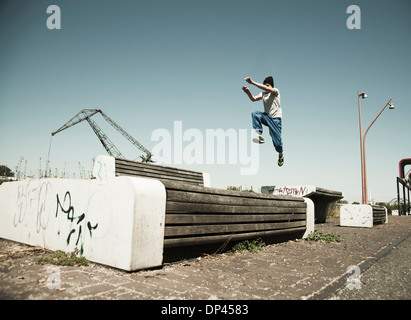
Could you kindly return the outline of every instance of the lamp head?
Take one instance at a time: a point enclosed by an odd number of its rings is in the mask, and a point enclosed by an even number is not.
[[[395,107],[390,101],[389,105],[389,109],[394,109]]]
[[[363,91],[360,95],[362,98],[363,99],[367,98],[369,96],[364,92]]]

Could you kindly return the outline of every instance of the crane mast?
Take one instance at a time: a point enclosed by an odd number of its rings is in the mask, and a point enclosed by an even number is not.
[[[122,128],[113,120],[105,114],[102,110],[98,109],[84,109],[77,114],[57,130],[51,133],[52,136],[81,122],[85,120],[87,121],[95,133],[106,150],[111,156],[124,159],[124,157],[118,149],[114,144],[107,136],[91,117],[98,113],[100,113],[107,122],[109,123],[135,146],[146,154],[145,156],[140,156],[143,162],[152,162],[151,158],[152,156],[151,152],[147,149],[133,137]]]

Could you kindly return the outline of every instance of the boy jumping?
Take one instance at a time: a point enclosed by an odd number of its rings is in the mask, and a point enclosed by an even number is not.
[[[254,97],[247,86],[243,86],[242,89],[248,96],[252,102],[263,100],[264,110],[266,112],[254,111],[252,114],[252,121],[253,127],[258,134],[258,139],[256,139],[256,143],[265,143],[264,139],[262,135],[263,130],[262,125],[264,125],[268,127],[275,149],[279,153],[278,164],[281,167],[284,163],[283,145],[281,136],[282,124],[282,111],[280,101],[280,93],[278,89],[274,87],[274,82],[273,77],[270,76],[263,80],[263,85],[254,81],[249,77],[244,78],[245,81],[265,91]]]

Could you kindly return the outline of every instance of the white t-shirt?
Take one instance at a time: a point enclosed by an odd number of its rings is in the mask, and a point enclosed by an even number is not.
[[[281,118],[282,116],[282,111],[280,101],[280,93],[278,90],[278,94],[273,93],[269,92],[263,92],[261,93],[264,106],[264,109],[265,113],[269,114],[272,118]]]

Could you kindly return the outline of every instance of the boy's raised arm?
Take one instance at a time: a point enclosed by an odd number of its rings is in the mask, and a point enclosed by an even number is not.
[[[263,84],[258,83],[254,81],[249,77],[245,77],[244,80],[253,85],[257,87],[262,90],[264,90],[268,92],[278,93],[278,91],[277,89],[270,86],[267,86]]]
[[[255,96],[252,95],[248,87],[247,86],[243,86],[242,89],[248,96],[251,101],[254,102],[260,100],[261,100],[262,97],[261,92],[259,95]]]

